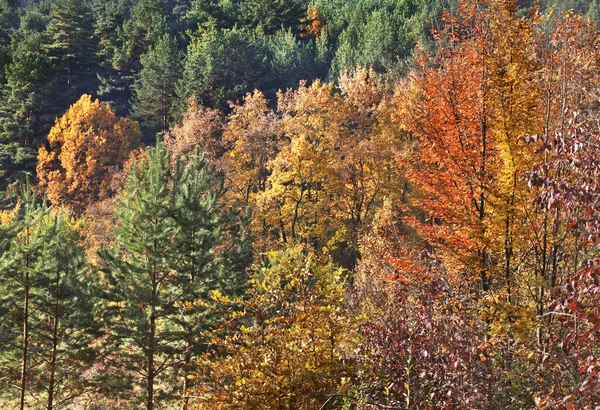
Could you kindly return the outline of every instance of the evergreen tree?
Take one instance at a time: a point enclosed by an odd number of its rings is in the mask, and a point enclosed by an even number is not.
[[[172,120],[171,113],[172,105],[176,98],[175,87],[181,71],[181,59],[176,42],[170,35],[165,35],[145,54],[141,58],[142,67],[133,90],[135,94],[132,111],[132,117],[140,121],[147,137],[152,141],[156,132],[167,130]]]
[[[15,1],[11,0],[2,0],[0,3],[0,47],[5,46],[9,44],[11,40],[11,34],[18,26],[19,19],[18,18],[18,10],[16,6]]]
[[[127,11],[127,5],[122,2],[99,0],[95,0],[92,7],[94,15],[95,31],[95,35],[98,39],[99,45],[97,51],[97,57],[99,60],[99,70],[97,74],[99,84],[97,93],[101,100],[110,104],[113,109],[120,116],[125,116],[128,112],[128,102],[129,92],[127,88],[128,84],[122,79],[114,65],[115,58],[122,46],[122,29]]]
[[[178,97],[182,107],[188,99],[193,96],[199,104],[211,107],[225,107],[228,100],[237,100],[250,90],[256,88],[261,88],[268,70],[266,51],[263,45],[248,31],[236,28],[230,29],[218,29],[214,25],[202,29],[194,35],[188,48],[182,77],[178,84]]]
[[[48,42],[46,28],[49,20],[50,8],[50,3],[43,2],[30,7],[24,10],[20,17],[20,22],[19,26],[11,35],[11,48],[14,53],[24,53],[28,51],[41,53],[45,54],[44,47]]]
[[[24,410],[26,403],[26,394],[30,386],[31,381],[29,365],[31,360],[30,345],[30,339],[32,322],[31,289],[36,270],[40,267],[40,260],[34,257],[41,253],[45,239],[43,235],[36,235],[35,228],[48,209],[44,206],[40,207],[35,204],[35,195],[23,191],[24,203],[19,229],[19,234],[12,239],[9,251],[4,252],[0,261],[2,265],[1,287],[2,325],[3,342],[1,348],[0,365],[4,371],[0,372],[4,379],[3,384],[8,385],[18,383],[18,395],[19,409]]]
[[[592,1],[589,6],[586,16],[587,17],[591,19],[597,23],[600,22],[600,8],[597,0],[592,0]]]
[[[269,72],[270,81],[265,81],[265,86],[264,94],[270,98],[274,98],[278,90],[285,90],[291,88],[296,87],[299,81],[310,78],[314,78],[315,74],[319,72],[319,66],[316,62],[315,43],[311,40],[307,42],[297,39],[291,29],[278,31],[274,36],[266,39],[266,46],[268,50]]]
[[[52,5],[49,22],[46,30],[49,42],[44,47],[48,55],[55,65],[57,74],[57,106],[64,109],[85,93],[90,93],[96,90],[96,79],[97,65],[95,56],[98,41],[94,37],[92,13],[87,3],[76,0],[56,0]]]
[[[186,15],[187,27],[191,30],[195,30],[199,27],[203,26],[212,20],[219,28],[230,28],[234,26],[237,20],[238,11],[236,6],[238,4],[231,2],[225,2],[217,0],[192,0],[190,9]]]
[[[115,54],[115,65],[121,72],[136,73],[140,68],[140,57],[145,53],[165,34],[169,32],[166,7],[162,0],[141,0],[135,4],[131,12],[131,17],[124,22],[121,40],[123,44],[122,48]]]
[[[300,0],[243,0],[240,5],[240,13],[242,22],[251,29],[259,28],[267,35],[272,35],[282,28],[287,28],[297,32],[302,17],[305,17],[306,7],[305,2]]]
[[[87,382],[79,376],[89,363],[86,359],[92,357],[85,353],[88,349],[93,321],[91,315],[93,302],[89,286],[86,282],[84,254],[80,246],[72,222],[66,213],[53,212],[44,203],[40,203],[27,185],[20,188],[20,198],[9,229],[13,232],[10,243],[0,259],[2,274],[0,278],[0,309],[2,313],[0,351],[0,375],[3,385],[18,383],[18,402],[21,409],[29,406],[33,397],[44,402],[44,408],[53,409],[57,402],[65,403],[82,392]],[[0,395],[16,400],[11,391],[3,389]]]
[[[6,75],[5,66],[9,64],[11,61],[11,53],[8,47],[0,45],[0,89],[3,87],[6,82]]]
[[[175,386],[174,374],[181,371],[184,377],[191,371],[202,345],[199,329],[206,325],[202,301],[211,289],[237,286],[235,278],[239,277],[239,272],[234,272],[224,264],[229,260],[218,254],[224,248],[231,252],[224,241],[225,234],[233,224],[222,205],[223,181],[214,174],[202,158],[193,157],[185,168],[179,159],[174,164],[161,143],[149,150],[147,164],[140,164],[132,171],[127,186],[117,202],[116,212],[120,225],[116,233],[116,248],[100,253],[103,262],[106,281],[103,308],[103,318],[114,355],[106,354],[124,371],[123,376],[140,376],[133,384],[145,390],[145,405],[148,410],[153,409],[158,397],[172,397]],[[161,390],[157,391],[160,381],[164,381]]]
[[[427,3],[420,0],[385,0],[377,2],[358,0],[346,4],[347,25],[340,34],[339,42],[332,65],[332,74],[335,78],[340,74],[360,66],[373,68],[377,73],[385,73],[394,72],[398,74],[405,70],[407,61],[410,57],[417,40],[425,38],[427,31],[431,27],[426,27],[426,21]]]
[[[0,189],[6,188],[7,184],[17,179],[20,173],[24,171],[31,172],[35,169],[35,158],[38,146],[45,136],[53,118],[53,109],[50,104],[51,94],[54,75],[52,64],[46,56],[35,52],[15,53],[12,62],[6,68],[6,83],[2,90],[2,100],[0,104],[0,182]]]
[[[101,92],[105,95],[115,95],[119,102],[116,109],[125,115],[129,110],[133,95],[133,87],[136,77],[141,69],[140,57],[144,54],[164,35],[170,32],[167,17],[167,9],[162,0],[139,0],[131,10],[129,18],[125,20],[119,33],[112,63],[116,71],[102,78]]]
[[[93,316],[94,298],[94,289],[90,287],[84,252],[79,243],[80,239],[73,221],[68,212],[53,210],[50,214],[42,219],[40,229],[47,239],[40,258],[44,263],[40,270],[36,271],[33,283],[32,304],[36,313],[34,325],[32,330],[31,345],[36,353],[37,359],[32,370],[38,381],[35,387],[36,393],[44,400],[46,410],[65,405],[89,389],[93,381],[93,375],[87,371],[96,356],[92,341],[96,335]]]

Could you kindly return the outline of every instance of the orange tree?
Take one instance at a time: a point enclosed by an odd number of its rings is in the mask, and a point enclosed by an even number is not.
[[[41,187],[46,193],[49,200],[55,204],[64,204],[79,214],[88,204],[110,196],[112,175],[128,157],[130,152],[139,142],[141,135],[138,123],[125,118],[118,118],[108,105],[97,100],[93,101],[90,95],[85,94],[60,118],[58,119],[48,135],[47,145],[41,147],[38,154],[37,176]]]
[[[414,139],[400,160],[416,192],[411,199],[411,205],[424,211],[425,217],[410,220],[424,240],[435,247],[436,253],[444,263],[448,275],[479,294],[491,330],[497,335],[525,336],[534,326],[534,303],[527,288],[534,285],[534,276],[524,263],[533,243],[529,234],[536,231],[538,220],[531,218],[531,196],[524,180],[525,172],[539,161],[534,145],[527,145],[518,137],[538,132],[540,123],[539,94],[535,76],[539,70],[533,43],[538,33],[534,18],[516,18],[516,4],[512,1],[493,1],[485,5],[468,3],[461,7],[456,16],[448,16],[446,29],[436,35],[438,50],[435,55],[420,51],[414,71],[398,90],[401,122]]]

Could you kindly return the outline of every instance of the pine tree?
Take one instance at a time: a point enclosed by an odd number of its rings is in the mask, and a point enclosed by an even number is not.
[[[588,12],[586,13],[586,17],[590,18],[592,20],[597,23],[600,21],[600,8],[598,4],[597,0],[592,0],[592,1],[589,6]]]
[[[237,18],[237,8],[234,9],[234,3],[228,3],[217,0],[192,0],[190,9],[186,15],[187,25],[190,29],[196,29],[200,26],[204,25],[210,21],[214,21],[219,28],[230,28],[235,25]]]
[[[99,43],[96,56],[99,60],[99,70],[97,74],[99,83],[97,93],[100,98],[111,105],[111,106],[119,116],[127,115],[129,108],[129,103],[128,101],[130,94],[128,87],[129,83],[125,82],[114,65],[115,57],[122,46],[121,35],[122,29],[127,11],[124,3],[115,1],[95,0],[92,6],[94,14],[94,31]]]
[[[32,339],[32,344],[38,355],[38,364],[35,374],[40,381],[36,389],[44,399],[47,410],[66,404],[89,388],[92,381],[92,374],[84,377],[95,356],[95,349],[91,346],[95,331],[93,309],[95,304],[94,289],[90,287],[84,252],[79,243],[79,238],[74,221],[68,212],[53,210],[47,217],[43,218],[41,228],[48,237],[41,256],[44,261],[43,270],[36,272],[34,297],[32,303],[37,313],[37,323]]]
[[[95,56],[98,41],[94,37],[92,13],[86,3],[76,0],[58,0],[52,4],[49,23],[46,30],[49,43],[44,46],[46,52],[55,65],[57,73],[57,86],[60,91],[57,95],[58,106],[65,108],[83,94],[95,91],[96,87],[96,74],[97,70]]]
[[[167,12],[165,4],[160,0],[141,0],[131,9],[131,17],[123,24],[122,39],[123,47],[115,54],[115,65],[121,72],[132,75],[139,71],[140,67],[140,56],[147,52],[161,37],[169,32],[167,18],[166,19]]]
[[[79,376],[90,362],[89,345],[93,320],[91,315],[93,302],[89,285],[86,283],[84,254],[78,242],[73,223],[67,213],[50,210],[44,202],[38,202],[35,194],[26,185],[21,187],[19,202],[13,214],[14,218],[7,229],[12,233],[10,243],[0,259],[0,265],[3,273],[0,279],[0,310],[4,319],[0,325],[3,339],[0,345],[0,371],[4,385],[18,381],[19,402],[20,409],[30,405],[31,396],[44,402],[44,408],[53,409],[57,402],[66,403],[84,390],[87,381]],[[17,397],[10,397],[10,390],[1,393],[14,401]],[[15,380],[20,369],[20,380]]]
[[[142,67],[133,90],[135,94],[132,111],[132,116],[141,122],[145,134],[153,141],[156,132],[167,130],[172,120],[171,111],[172,105],[176,98],[175,87],[181,71],[181,59],[175,39],[165,34],[147,53],[141,56],[141,63]]]
[[[260,28],[267,35],[272,35],[282,28],[289,28],[297,32],[302,17],[305,15],[305,6],[301,0],[243,0],[240,5],[241,20],[251,29]]]
[[[174,373],[183,373],[186,391],[189,382],[185,376],[192,371],[194,360],[202,347],[198,329],[207,325],[201,302],[210,290],[216,288],[239,287],[235,278],[240,276],[226,267],[231,258],[219,254],[220,249],[236,254],[235,249],[239,246],[227,246],[226,233],[233,225],[221,202],[223,191],[222,179],[215,176],[202,158],[193,157],[185,168],[179,160],[173,167],[166,149],[160,144],[148,151],[148,164],[140,164],[132,174],[124,191],[117,202],[116,212],[120,225],[116,233],[116,248],[100,253],[104,266],[103,271],[107,282],[105,286],[103,317],[114,354],[106,353],[124,371],[124,375],[138,374],[142,377],[137,386],[145,390],[145,405],[148,410],[154,409],[157,397],[172,397],[173,391],[167,389],[156,391],[160,381],[175,388]]]
[[[19,15],[17,5],[14,0],[2,0],[0,3],[0,47],[10,44],[11,36],[12,32],[18,27],[19,21]]]
[[[0,188],[5,188],[7,184],[17,179],[20,173],[24,171],[32,172],[35,166],[35,157],[38,146],[50,127],[53,111],[50,103],[54,72],[52,65],[48,58],[38,52],[26,52],[14,54],[12,63],[6,67],[6,84],[2,90],[2,101],[0,105],[0,177],[2,181]]]
[[[213,108],[224,107],[228,101],[238,99],[251,89],[260,88],[268,69],[266,62],[266,50],[256,36],[249,32],[238,28],[228,29],[218,29],[214,26],[208,26],[195,33],[188,47],[182,77],[178,84],[177,94],[182,107],[190,97],[194,97],[199,104]]]
[[[2,344],[1,355],[1,366],[5,369],[12,369],[0,373],[8,375],[9,379],[3,382],[7,384],[17,382],[19,395],[19,409],[24,410],[26,403],[26,395],[31,383],[29,364],[31,360],[30,345],[30,340],[32,321],[32,308],[31,303],[32,283],[35,273],[40,266],[40,261],[37,257],[42,251],[45,239],[43,235],[36,235],[35,229],[41,219],[47,212],[47,206],[36,206],[34,194],[23,190],[22,195],[24,203],[19,225],[19,234],[12,238],[9,251],[3,253],[1,260],[3,274],[1,278],[3,320],[2,325],[5,338]],[[19,374],[18,369],[20,367],[20,378],[15,381],[15,376]]]

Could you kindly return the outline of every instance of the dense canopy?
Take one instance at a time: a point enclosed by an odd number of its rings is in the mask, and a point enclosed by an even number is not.
[[[600,37],[598,0],[0,0],[0,409],[271,409],[275,410],[478,409],[596,409],[600,404],[600,188]]]

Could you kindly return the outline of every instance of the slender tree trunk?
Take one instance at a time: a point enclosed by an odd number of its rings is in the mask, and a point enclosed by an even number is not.
[[[55,316],[53,320],[52,337],[52,348],[50,366],[50,373],[49,378],[48,391],[47,410],[53,410],[53,404],[55,388],[55,381],[56,365],[58,338],[58,312],[55,312]]]
[[[20,410],[24,410],[25,406],[25,395],[27,380],[28,349],[29,345],[29,297],[30,293],[29,278],[30,253],[26,254],[26,264],[24,274],[24,283],[25,287],[24,304],[23,335],[23,345],[21,371],[20,392]],[[26,229],[25,245],[29,247],[29,226]]]
[[[154,366],[155,343],[156,331],[156,314],[157,294],[158,288],[156,266],[154,265],[151,272],[152,292],[150,304],[151,311],[150,318],[150,326],[148,338],[147,355],[147,407],[146,405],[147,410],[153,410],[154,384],[155,371]],[[153,245],[154,250],[156,251],[157,247],[156,239],[155,238]]]
[[[29,272],[25,271],[25,286],[24,309],[23,334],[23,341],[22,360],[21,369],[20,392],[20,410],[24,410],[25,406],[25,395],[27,380],[27,364],[28,360],[29,328],[29,291],[30,291],[28,282],[29,280]]]
[[[191,367],[191,356],[192,358],[191,349],[192,347],[190,343],[188,343],[184,354],[184,378],[183,393],[184,395],[182,403],[182,410],[189,410],[189,394],[191,386],[188,377]]]
[[[152,306],[152,313],[150,319],[150,331],[148,339],[147,364],[147,410],[153,410],[154,382],[154,347],[155,331],[156,321],[155,317],[154,306]]]
[[[55,388],[56,363],[57,359],[58,334],[60,307],[58,299],[54,306],[52,326],[52,347],[49,374],[47,407],[47,410],[52,410],[53,407]],[[55,277],[56,294],[57,300],[60,292],[60,271],[57,269]]]

